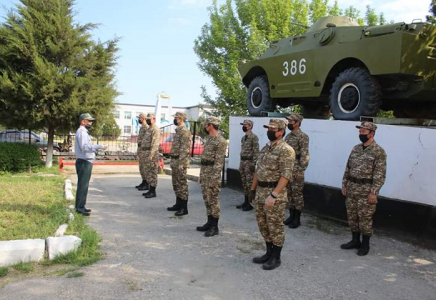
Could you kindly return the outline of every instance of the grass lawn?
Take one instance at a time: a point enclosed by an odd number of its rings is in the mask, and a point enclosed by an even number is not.
[[[38,265],[37,270],[41,267],[56,264],[71,264],[80,266],[91,264],[102,257],[98,247],[99,237],[96,232],[86,225],[82,216],[76,213],[74,222],[69,220],[66,208],[74,201],[66,201],[63,196],[63,188],[64,180],[55,167],[42,172],[36,173],[0,174],[0,240],[10,240],[40,238],[44,239],[53,235],[61,224],[68,223],[69,225],[66,235],[72,234],[81,238],[83,242],[78,251],[59,257],[52,261],[45,260],[40,264],[27,263],[9,267],[9,274],[18,271],[25,273],[32,273],[34,269],[32,265]],[[0,267],[0,279],[8,274],[8,270]]]

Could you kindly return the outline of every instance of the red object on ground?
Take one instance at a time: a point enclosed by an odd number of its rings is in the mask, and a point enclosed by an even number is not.
[[[58,161],[59,163],[59,171],[62,172],[63,172],[63,168],[64,164],[63,161],[63,157],[60,157]]]

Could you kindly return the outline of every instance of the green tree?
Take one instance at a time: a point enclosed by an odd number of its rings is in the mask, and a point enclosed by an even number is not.
[[[367,25],[369,26],[373,26],[377,25],[379,20],[377,14],[375,13],[375,9],[371,8],[368,4],[366,7],[365,20]]]
[[[337,0],[335,0],[334,5],[328,8],[328,11],[329,15],[334,16],[338,16],[342,15],[342,10],[340,8]]]
[[[0,24],[0,119],[3,124],[11,127],[48,130],[48,146],[46,166],[51,166],[52,162],[53,139],[55,132],[69,132],[78,126],[78,116],[84,112],[89,112],[97,118],[99,124],[103,125],[112,116],[111,112],[117,92],[114,86],[114,67],[116,60],[117,38],[103,43],[91,41],[90,30],[97,28],[95,24],[80,25],[73,20],[73,0],[20,0],[20,4],[9,11],[5,22]]]
[[[360,26],[363,26],[364,24],[364,22],[363,18],[360,18],[360,10],[359,10],[352,5],[345,9],[344,14],[344,15],[356,20]]]
[[[430,10],[428,11],[432,14],[426,16],[428,22],[433,23],[431,24],[436,24],[436,0],[431,0],[430,6]]]
[[[328,9],[328,0],[312,0],[309,7],[311,12],[310,15],[310,20],[312,24],[316,22],[319,19],[327,15]]]
[[[384,16],[383,11],[381,14],[380,12],[379,19],[379,25],[385,25],[387,22]]]

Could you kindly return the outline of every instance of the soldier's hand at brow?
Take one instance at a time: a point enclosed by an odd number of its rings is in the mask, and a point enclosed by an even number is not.
[[[342,189],[342,193],[345,197],[347,194],[347,190],[344,186]]]
[[[378,200],[377,202],[377,195],[370,193],[368,196],[368,203],[371,204],[377,204]]]
[[[274,205],[276,200],[273,197],[269,196],[268,196],[265,201],[265,207],[266,209],[270,209],[273,208]]]

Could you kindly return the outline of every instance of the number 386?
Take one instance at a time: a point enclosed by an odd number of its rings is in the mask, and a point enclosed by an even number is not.
[[[303,58],[299,61],[299,64],[296,60],[292,60],[290,64],[286,60],[283,64],[284,69],[282,73],[284,75],[282,76],[294,75],[298,73],[303,74],[306,72],[306,64],[305,66],[306,60],[307,59]]]

